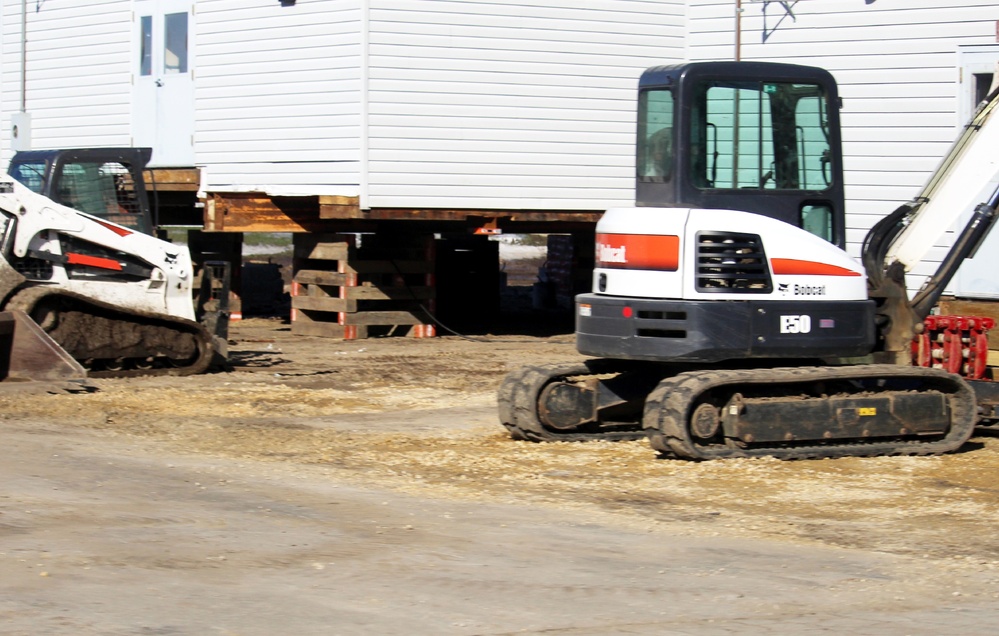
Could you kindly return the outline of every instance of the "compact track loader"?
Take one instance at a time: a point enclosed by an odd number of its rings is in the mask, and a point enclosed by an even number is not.
[[[196,321],[192,297],[193,265],[187,248],[151,236],[153,226],[142,174],[151,151],[125,148],[20,152],[11,163],[8,176],[0,180],[0,356],[4,361],[4,379],[67,379],[73,377],[119,377],[137,375],[183,375],[204,372],[214,360],[225,355],[225,342]]]

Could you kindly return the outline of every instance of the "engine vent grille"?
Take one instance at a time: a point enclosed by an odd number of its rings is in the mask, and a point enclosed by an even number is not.
[[[15,270],[29,280],[48,280],[52,279],[54,272],[53,265],[51,262],[36,258],[26,257],[21,259],[13,260],[12,265]]]
[[[697,259],[696,288],[698,292],[731,293],[770,293],[773,289],[769,268],[760,235],[729,232],[700,232],[697,236]]]

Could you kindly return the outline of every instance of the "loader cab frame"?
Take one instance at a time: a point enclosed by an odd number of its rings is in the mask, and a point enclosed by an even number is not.
[[[842,248],[845,244],[845,217],[839,113],[840,101],[835,81],[827,71],[813,67],[765,62],[703,62],[651,68],[640,78],[636,153],[636,206],[742,210],[778,219],[809,231]]]
[[[63,205],[142,233],[151,234],[155,225],[145,187],[144,172],[152,151],[148,148],[90,148],[76,149],[22,151],[15,153],[8,168],[10,175],[33,191]]]

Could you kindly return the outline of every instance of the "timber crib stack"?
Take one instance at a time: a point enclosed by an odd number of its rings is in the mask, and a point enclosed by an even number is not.
[[[409,335],[415,337],[431,337],[436,335],[431,315],[434,310],[435,286],[434,237],[422,234],[295,234],[294,239],[294,274],[291,291],[292,299],[291,319],[293,334],[349,339],[358,339],[378,335]]]

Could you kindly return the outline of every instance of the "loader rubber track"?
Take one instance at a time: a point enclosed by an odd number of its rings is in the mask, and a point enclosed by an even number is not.
[[[850,456],[925,455],[940,454],[957,450],[973,433],[977,417],[975,396],[969,385],[958,377],[935,369],[886,365],[859,365],[843,367],[818,367],[688,372],[663,380],[647,398],[643,422],[653,448],[670,457],[698,460],[766,456],[788,459],[832,458]],[[699,403],[712,391],[731,394],[749,387],[758,395],[772,395],[775,400],[793,401],[795,390],[805,390],[831,383],[858,383],[870,386],[880,383],[899,384],[899,389],[877,389],[873,394],[934,392],[944,395],[949,405],[950,425],[946,433],[925,437],[872,438],[869,442],[859,438],[833,440],[809,439],[784,443],[760,444],[734,444],[730,439],[717,443],[699,443],[691,430],[692,416]],[[872,393],[861,390],[854,394],[861,398]]]
[[[568,379],[582,378],[599,375],[604,372],[600,367],[601,361],[588,361],[587,363],[526,366],[511,372],[504,379],[498,391],[498,411],[501,423],[510,432],[512,439],[539,442],[609,440],[614,441],[643,439],[645,435],[640,422],[628,423],[614,423],[606,427],[598,423],[580,430],[560,431],[545,425],[539,415],[538,397],[546,385]]]
[[[5,308],[18,309],[29,315],[64,349],[87,369],[89,377],[114,378],[149,376],[182,376],[204,373],[213,360],[212,337],[201,325],[193,321],[157,313],[126,309],[52,287],[32,287],[16,292],[6,303]]]

